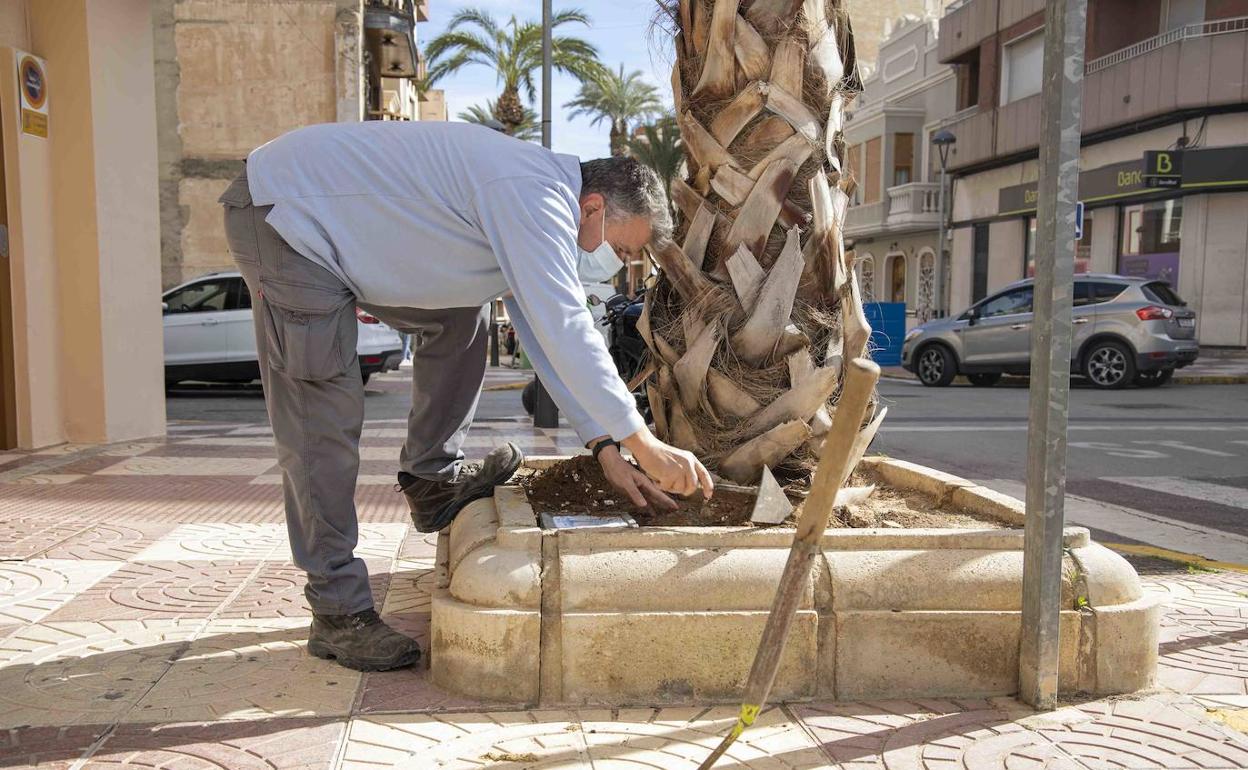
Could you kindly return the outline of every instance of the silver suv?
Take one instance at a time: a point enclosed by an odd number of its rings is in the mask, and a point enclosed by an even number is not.
[[[1156,280],[1092,273],[1075,276],[1071,371],[1084,376],[1095,387],[1109,389],[1124,387],[1133,383],[1147,388],[1166,384],[1176,370],[1197,359],[1196,315],[1167,283]],[[905,336],[901,364],[927,386],[947,386],[957,374],[965,375],[974,386],[993,386],[1003,374],[1025,374],[1029,372],[1034,280],[1028,279],[1010,285],[979,302],[958,316],[935,320],[916,327]]]

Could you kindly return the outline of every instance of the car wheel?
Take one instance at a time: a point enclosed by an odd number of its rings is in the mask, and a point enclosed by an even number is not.
[[[1134,382],[1135,385],[1142,388],[1152,388],[1159,387],[1170,381],[1174,373],[1174,369],[1162,369],[1146,372],[1139,372],[1136,376]]]
[[[528,414],[532,415],[535,409],[536,389],[536,380],[531,380],[522,390],[521,395],[521,399],[523,407]]]
[[[976,387],[991,387],[998,383],[1002,377],[1001,373],[976,373],[967,375],[970,384]]]
[[[1132,352],[1124,345],[1113,341],[1104,341],[1094,345],[1085,355],[1083,373],[1093,386],[1102,389],[1120,389],[1133,382],[1137,376]]]
[[[952,355],[943,345],[933,344],[921,350],[918,354],[916,369],[916,374],[923,385],[931,387],[943,387],[948,386],[956,375],[956,367]]]

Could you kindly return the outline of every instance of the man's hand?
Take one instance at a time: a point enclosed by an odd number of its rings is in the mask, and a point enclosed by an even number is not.
[[[664,491],[684,496],[693,494],[700,487],[705,498],[710,499],[713,493],[713,484],[709,472],[692,453],[669,445],[655,438],[648,428],[644,428],[622,442],[631,452],[643,471]]]
[[[677,509],[677,504],[643,473],[621,455],[620,451],[612,444],[599,452],[598,460],[608,481],[618,490],[628,496],[633,505],[638,508],[650,507],[658,511],[671,511]]]

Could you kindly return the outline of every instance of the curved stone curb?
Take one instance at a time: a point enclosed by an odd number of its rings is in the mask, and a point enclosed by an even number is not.
[[[536,527],[537,516],[520,487],[499,487],[492,498],[472,503],[439,540],[439,589],[432,598],[432,673],[438,686],[466,695],[511,703],[623,705],[735,701],[749,669],[793,536],[792,528],[688,527],[552,531]],[[1006,696],[1018,690],[1023,530],[837,529],[824,535],[821,558],[803,597],[773,691],[777,700]],[[1086,528],[1067,527],[1062,606],[1062,689],[1097,694],[1123,693],[1151,686],[1156,668],[1158,610],[1127,561],[1090,540]],[[873,457],[863,461],[888,484],[925,493],[944,504],[1017,526],[1023,522],[1023,503],[958,477],[901,460]],[[534,458],[529,466],[547,467],[562,458]]]

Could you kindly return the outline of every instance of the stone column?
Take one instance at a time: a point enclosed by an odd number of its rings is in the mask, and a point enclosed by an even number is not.
[[[357,122],[364,119],[365,100],[363,56],[363,0],[338,0],[334,33],[336,74],[335,83],[337,101],[336,122]]]
[[[160,303],[160,231],[151,0],[43,0],[28,5],[32,52],[48,60],[49,137],[46,141],[49,161],[42,179],[22,179],[22,195],[45,186],[52,227],[50,262],[37,268],[55,274],[57,327],[28,330],[27,344],[51,348],[56,362],[49,379],[33,369],[26,374],[59,403],[59,426],[46,421],[52,413],[38,415],[43,425],[31,425],[27,434],[35,444],[54,437],[75,442],[106,442],[164,434],[163,348]]]

